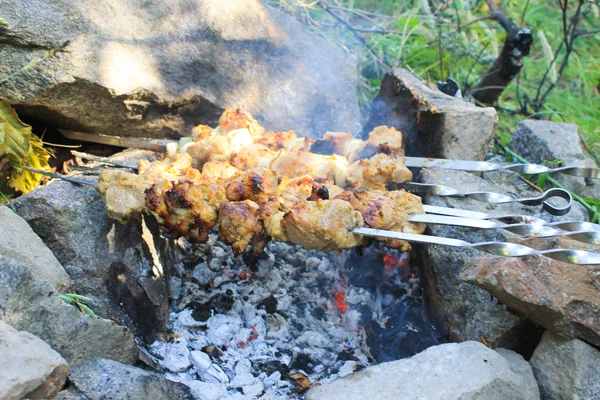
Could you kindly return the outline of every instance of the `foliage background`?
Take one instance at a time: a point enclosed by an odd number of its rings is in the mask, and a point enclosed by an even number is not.
[[[488,70],[501,50],[506,33],[500,25],[489,17],[489,9],[484,0],[456,0],[452,1],[428,0],[400,1],[396,0],[266,0],[272,5],[294,14],[314,31],[360,57],[361,76],[359,89],[361,110],[366,117],[372,97],[377,93],[382,76],[391,67],[406,67],[431,82],[442,81],[450,77],[456,81],[464,94],[477,84],[483,73]],[[502,142],[507,142],[517,123],[524,118],[541,118],[578,124],[583,138],[594,153],[600,152],[600,108],[598,104],[600,88],[600,35],[597,30],[600,26],[600,5],[598,1],[582,1],[586,12],[577,29],[585,34],[577,39],[567,67],[542,108],[536,114],[520,112],[524,97],[534,98],[543,76],[547,74],[546,85],[551,84],[558,74],[565,47],[559,52],[556,62],[551,63],[563,38],[563,20],[558,0],[531,0],[527,1],[495,0],[501,10],[519,26],[530,29],[535,39],[530,55],[525,57],[519,80],[514,80],[504,92],[497,106],[499,117],[498,135]],[[580,1],[568,1],[569,18]]]

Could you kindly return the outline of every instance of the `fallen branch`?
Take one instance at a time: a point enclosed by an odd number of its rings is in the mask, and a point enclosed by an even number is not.
[[[519,73],[523,64],[522,59],[529,54],[533,39],[531,32],[527,29],[518,28],[514,22],[505,16],[492,0],[485,0],[490,9],[490,17],[498,22],[505,30],[507,34],[503,48],[500,54],[490,69],[484,76],[480,82],[471,90],[471,94],[476,103],[489,106],[496,102],[504,90]]]

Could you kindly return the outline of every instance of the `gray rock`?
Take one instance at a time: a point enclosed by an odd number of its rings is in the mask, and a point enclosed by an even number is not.
[[[32,116],[68,129],[134,136],[172,137],[188,133],[198,122],[215,124],[223,108],[234,108],[242,104],[270,130],[296,129],[302,136],[319,135],[328,130],[356,131],[360,128],[356,87],[357,59],[310,32],[301,23],[258,0],[208,0],[193,3],[183,0],[152,2],[137,0],[125,3],[117,1],[83,3],[75,0],[8,0],[0,3],[0,14],[9,26],[0,28],[1,57],[0,77],[19,70],[30,61],[68,43],[65,49],[36,67],[10,80],[0,88],[0,96],[15,105],[20,115]]]
[[[131,366],[122,364],[115,361],[100,358],[74,366],[68,377],[73,386],[86,397],[92,400],[101,399],[126,399],[133,400],[166,399],[172,400],[185,399],[194,400],[195,398],[190,388],[181,383],[173,382],[156,373]]]
[[[547,330],[530,360],[543,400],[576,399],[600,399],[600,351],[580,340],[575,339],[571,340],[559,336]]]
[[[47,344],[28,332],[17,331],[0,320],[0,366],[0,398],[7,400],[18,400],[23,398],[34,399],[53,398],[62,388],[66,380],[69,368],[65,360]]]
[[[61,300],[57,291],[49,283],[35,277],[22,262],[0,255],[0,313],[8,324],[19,330],[24,330],[37,336],[47,343],[71,364],[93,359],[101,356],[131,364],[137,360],[137,347],[134,336],[128,329],[109,320],[93,318]]]
[[[24,218],[52,251],[67,271],[78,293],[93,298],[97,315],[112,319],[133,329],[137,335],[150,335],[156,330],[165,330],[168,319],[168,297],[165,271],[160,276],[160,268],[154,265],[149,244],[142,238],[143,228],[141,222],[134,222],[124,225],[115,222],[109,218],[105,210],[103,199],[94,187],[76,185],[62,181],[56,181],[37,189],[14,201],[18,214]]]
[[[524,320],[511,312],[486,291],[460,279],[458,274],[463,266],[480,257],[481,253],[468,249],[429,245],[415,247],[415,255],[420,258],[419,264],[421,268],[420,275],[424,289],[425,304],[430,314],[447,337],[454,341],[478,340],[482,337],[503,347],[516,348],[520,344],[513,341],[524,339],[524,335],[513,334],[526,326]],[[467,191],[499,191],[492,184],[470,173],[438,169],[428,169],[421,172],[420,179],[423,183],[441,184]],[[430,224],[428,230],[432,235],[457,238],[471,242],[482,241],[506,241],[511,234],[500,230],[482,230]],[[426,196],[425,203],[437,206],[459,208],[490,213],[521,213],[526,212],[522,206],[516,205],[493,206],[470,199]]]
[[[403,69],[395,69],[393,73],[384,75],[379,95],[374,100],[370,117],[363,131],[364,136],[376,126],[383,125],[393,126],[402,132],[407,156],[437,157],[452,159],[482,159],[493,136],[497,120],[497,113],[493,107],[481,108],[464,100],[449,96],[441,92],[434,86],[422,80],[410,71]]]
[[[517,153],[532,163],[541,164],[547,162],[562,161],[564,166],[596,167],[595,163],[584,152],[578,132],[578,125],[540,120],[526,120],[519,123],[509,143],[509,147]],[[570,190],[579,193],[586,187],[585,179],[557,173],[554,177],[562,184]]]
[[[483,399],[514,400],[539,399],[539,392],[530,367],[521,357],[512,352],[504,351],[500,354],[479,343],[470,341],[458,344],[452,343],[432,347],[410,358],[372,366],[352,375],[312,389],[307,392],[306,400],[337,399],[357,400],[362,399],[426,399],[430,400],[441,399],[447,400],[454,399]]]
[[[32,230],[30,226],[19,216],[6,206],[0,206],[0,253],[8,257],[23,261],[23,264],[28,265],[33,274],[49,282],[58,290],[67,290],[71,285],[69,277],[55,256]]]

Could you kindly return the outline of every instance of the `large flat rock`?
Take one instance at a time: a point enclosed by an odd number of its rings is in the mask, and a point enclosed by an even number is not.
[[[71,364],[85,361],[99,357],[104,357],[127,363],[134,363],[137,359],[137,347],[134,336],[127,328],[105,319],[94,319],[74,306],[65,303],[51,284],[34,276],[23,262],[0,255],[0,317],[16,329],[26,331],[38,337],[47,343]]]
[[[539,399],[539,392],[531,368],[523,358],[513,352],[506,350],[499,353],[486,347],[480,343],[468,341],[459,344],[453,343],[434,346],[410,358],[372,366],[352,375],[312,389],[305,395],[308,400],[343,399],[347,400],[376,399],[414,399],[443,400],[461,399],[520,400]]]
[[[242,105],[269,130],[296,129],[301,136],[321,135],[328,130],[357,132],[360,127],[356,89],[357,59],[307,30],[301,23],[258,0],[208,0],[193,2],[182,0],[164,0],[159,2],[114,0],[101,1],[53,0],[7,0],[0,3],[0,16],[9,25],[0,27],[1,57],[0,76],[6,76],[20,69],[35,58],[44,57],[50,49],[66,48],[34,68],[13,78],[0,87],[0,96],[14,105],[20,114],[41,119],[63,128],[128,136],[175,137],[190,134],[191,128],[199,123],[215,124],[222,110]]]
[[[7,400],[19,400],[23,398],[33,399],[52,398],[61,390],[66,380],[69,368],[65,360],[47,344],[35,336],[27,332],[17,331],[0,319],[0,366],[0,398]]]
[[[18,198],[14,203],[19,215],[25,219],[57,257],[69,275],[78,293],[94,299],[94,310],[100,316],[112,319],[131,328],[138,335],[150,335],[155,331],[165,331],[168,319],[168,298],[165,271],[161,273],[158,264],[153,261],[150,242],[140,221],[124,225],[111,220],[106,212],[102,197],[94,187],[77,185],[62,181],[55,181]],[[125,153],[139,154],[134,151]]]
[[[571,399],[600,399],[600,351],[580,340],[574,339],[568,339],[547,331],[543,336],[530,361],[543,399],[548,400]]]
[[[493,136],[497,120],[497,113],[493,107],[480,108],[464,100],[446,95],[435,87],[407,70],[399,68],[384,76],[379,94],[374,100],[369,120],[362,132],[366,135],[373,128],[380,125],[392,126],[403,132],[403,140],[407,156],[435,157],[453,159],[467,159],[482,160],[488,145]]]
[[[26,221],[6,206],[0,206],[0,254],[23,261],[30,269],[33,274],[49,282],[58,290],[62,291],[67,289],[72,285],[68,275],[54,255],[37,235],[33,231]]]
[[[600,293],[597,267],[581,265],[576,266],[542,257],[528,257],[524,259],[512,258],[504,258],[481,254],[477,259],[464,266],[460,274],[461,279],[485,289],[507,306],[521,313],[545,328],[570,338],[580,338],[600,347]],[[531,239],[520,243],[535,248],[568,248],[594,251],[593,246],[562,238],[546,239]]]

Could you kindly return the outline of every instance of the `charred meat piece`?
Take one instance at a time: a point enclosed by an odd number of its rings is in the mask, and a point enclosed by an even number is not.
[[[165,236],[173,238],[185,237],[193,241],[205,242],[208,238],[208,234],[215,225],[217,220],[217,211],[221,203],[226,200],[225,191],[220,185],[199,177],[199,179],[184,179],[171,183],[165,180],[154,185],[146,191],[146,207],[156,218]]]
[[[264,145],[271,150],[276,151],[284,150],[289,149],[292,144],[297,138],[295,131],[291,130],[289,131],[285,131],[277,132],[269,131],[264,134],[259,138],[255,140],[255,143]]]
[[[271,196],[275,195],[279,181],[277,176],[271,170],[263,168],[257,168],[246,171],[241,171],[232,177],[229,181],[226,187],[227,200],[234,201],[250,200],[260,202],[268,200]]]
[[[336,199],[347,201],[353,208],[361,213],[366,227],[377,229],[390,230],[400,232],[420,234],[424,232],[426,224],[409,222],[408,217],[413,214],[425,214],[420,197],[411,194],[403,190],[398,191],[386,192],[375,191],[371,192],[359,190],[349,190],[336,197]],[[383,239],[387,247],[395,248],[401,251],[407,251],[411,248],[408,242],[396,239]]]
[[[208,139],[215,135],[215,134],[212,128],[206,125],[199,124],[201,125],[198,125],[192,129],[192,140],[195,142]]]
[[[354,247],[360,244],[363,239],[358,235],[353,235],[353,230],[364,225],[360,212],[354,210],[348,202],[341,200],[323,200],[311,201],[305,200],[297,203],[281,218],[281,228],[289,242],[299,245],[306,249],[312,249],[320,251],[337,250]]]
[[[363,159],[350,164],[347,171],[346,180],[346,184],[351,187],[356,189],[375,190],[385,190],[388,182],[393,182],[398,183],[407,182],[412,179],[412,174],[409,169],[405,166],[401,159],[397,159],[391,156],[381,153],[379,153],[368,159]]]
[[[270,240],[264,228],[261,218],[262,213],[258,204],[249,200],[234,202],[226,201],[222,203],[219,210],[218,225],[219,240],[231,245],[235,255],[238,256],[246,251],[248,246],[251,245],[254,252],[258,253],[262,252]]]
[[[188,172],[191,168],[191,157],[187,154],[179,154],[174,157],[150,163],[146,160],[139,160],[139,175],[112,170],[101,172],[96,188],[103,195],[107,212],[111,218],[123,223],[140,218],[145,209],[145,190],[151,187],[154,183],[163,179],[170,179],[177,180]]]
[[[369,134],[369,139],[367,140],[367,144],[379,149],[383,153],[397,157],[402,157],[405,155],[402,146],[402,133],[394,128],[385,126],[380,126],[373,129]]]
[[[246,170],[257,167],[268,168],[273,160],[277,156],[277,152],[274,151],[261,144],[253,144],[242,148],[231,156],[230,163],[237,168],[241,170]]]
[[[359,155],[366,144],[365,142],[352,136],[350,133],[338,132],[326,132],[322,139],[316,140],[310,149],[311,152],[319,154],[335,154],[343,156],[347,158],[349,162],[352,162],[358,160]]]
[[[253,138],[260,138],[264,132],[264,128],[260,126],[250,113],[240,108],[233,110],[225,110],[219,120],[218,134],[225,134],[238,129],[248,129]]]
[[[246,147],[252,145],[253,141],[251,134],[248,129],[243,128],[230,131],[225,134],[214,135],[207,139],[189,143],[182,148],[182,152],[186,152],[190,154],[193,160],[193,164],[194,168],[201,169],[204,164],[210,161],[227,161],[234,154]]]

